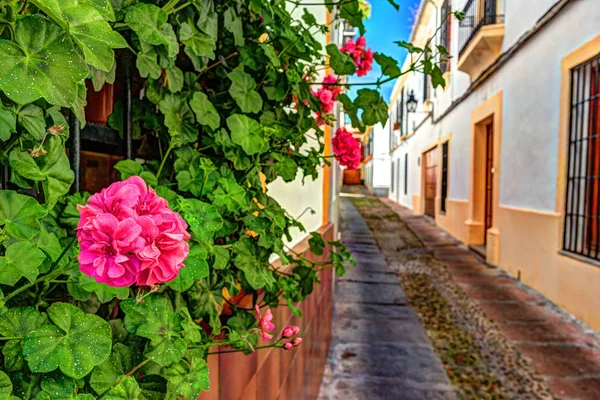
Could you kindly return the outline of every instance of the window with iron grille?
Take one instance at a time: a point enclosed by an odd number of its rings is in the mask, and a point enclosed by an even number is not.
[[[430,98],[429,95],[429,75],[428,75],[424,73],[423,76],[423,100],[427,100]]]
[[[447,57],[451,52],[451,21],[452,17],[451,12],[451,0],[445,0],[441,8],[441,14],[442,18],[446,18],[445,23],[441,26],[440,35],[440,45],[444,47],[448,51],[448,55],[444,56]],[[440,68],[444,71],[450,71],[450,64],[449,60],[445,60],[440,63]]]
[[[399,136],[402,137],[403,135],[403,129],[402,122],[404,118],[404,89],[403,89],[400,96],[400,100],[397,104],[396,117],[397,115],[397,121],[399,132]]]
[[[565,251],[586,257],[591,259],[600,260],[600,81],[599,77],[600,63],[600,54],[571,70],[571,88],[570,121],[568,149],[568,172],[567,179],[563,247]]]
[[[408,154],[405,154],[404,165],[404,194],[407,195],[408,191]]]
[[[445,213],[446,211],[446,204],[448,189],[448,140],[442,144],[442,168],[441,191],[441,203],[440,210]]]
[[[395,192],[395,177],[394,175],[395,165],[394,161],[392,161],[391,166],[391,191],[394,192]]]

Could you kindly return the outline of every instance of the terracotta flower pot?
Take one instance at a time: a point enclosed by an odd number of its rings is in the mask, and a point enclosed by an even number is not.
[[[100,91],[96,92],[93,87],[91,80],[86,80],[87,94],[86,96],[87,102],[85,109],[86,121],[105,126],[109,117],[113,110],[114,100],[114,85],[106,83]]]

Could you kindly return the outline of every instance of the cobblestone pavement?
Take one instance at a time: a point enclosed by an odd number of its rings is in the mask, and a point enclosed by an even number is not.
[[[365,222],[349,199],[342,199],[342,241],[348,246],[357,262],[357,266],[347,270],[346,276],[336,281],[334,304],[333,338],[319,400],[376,400],[380,399],[407,400],[429,399],[442,400],[457,399],[455,392],[415,312],[407,303],[407,299],[399,285],[397,277],[386,262]]]
[[[501,269],[489,267],[459,242],[435,226],[432,221],[386,199],[359,197],[363,189],[354,187],[354,197],[342,199],[341,236],[357,260],[358,266],[336,282],[333,337],[328,364],[321,390],[320,399],[556,399],[583,400],[600,399],[600,342],[598,334],[558,308],[538,293],[507,275]]]

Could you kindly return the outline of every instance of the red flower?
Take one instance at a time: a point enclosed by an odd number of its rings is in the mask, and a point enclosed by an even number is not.
[[[351,133],[344,128],[339,128],[337,131],[335,136],[332,141],[333,150],[339,163],[343,166],[349,167],[347,169],[354,170],[359,166],[362,159],[361,143],[353,137]]]
[[[364,76],[372,69],[373,59],[374,53],[369,49],[365,49],[366,45],[366,40],[364,36],[360,36],[355,43],[351,38],[340,50],[340,51],[349,55],[353,59],[357,69],[357,76]]]

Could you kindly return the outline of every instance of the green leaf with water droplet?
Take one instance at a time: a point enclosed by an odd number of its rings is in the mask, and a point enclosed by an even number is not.
[[[182,199],[180,203],[180,212],[188,224],[192,232],[192,236],[198,240],[210,240],[213,236],[223,225],[223,220],[216,207],[210,204],[202,202],[196,199]]]
[[[0,257],[0,284],[14,286],[23,276],[33,284],[39,273],[38,267],[46,258],[43,252],[38,249],[36,245],[30,242],[22,241],[12,243],[7,247],[5,255]]]
[[[134,377],[129,376],[125,380],[115,387],[110,390],[103,398],[107,400],[137,400],[141,394],[141,390],[137,382]]]
[[[209,371],[207,365],[203,358],[194,357],[191,362],[191,366],[186,361],[182,361],[167,368],[166,372],[166,376],[169,383],[168,387],[170,391],[181,396],[186,399],[194,399],[198,398],[201,392],[209,390],[210,386]]]
[[[268,260],[262,259],[257,255],[257,251],[252,240],[244,236],[235,243],[233,244],[233,248],[235,256],[234,265],[244,272],[244,275],[250,285],[255,289],[261,289],[274,282],[274,280],[268,268]]]
[[[124,22],[136,33],[142,41],[155,45],[162,45],[166,46],[170,57],[175,57],[178,52],[178,42],[172,26],[167,21],[167,14],[160,8],[152,4],[140,3],[129,8]]]
[[[16,24],[15,41],[0,40],[0,87],[10,99],[20,104],[28,104],[42,97],[52,104],[68,107],[72,106],[77,97],[77,85],[83,82],[89,73],[86,63],[74,48],[72,43],[66,32],[61,27],[39,14],[23,17]]]
[[[142,302],[138,302],[134,299],[129,299],[120,303],[121,307],[125,314],[125,326],[127,330],[139,336],[150,340],[145,350],[144,355],[163,367],[167,366],[180,360],[183,356],[187,347],[185,342],[181,336],[182,328],[181,323],[183,319],[180,315],[174,312],[168,299],[164,295],[152,294],[145,297]]]
[[[0,400],[8,400],[11,396],[13,386],[11,381],[7,374],[2,371],[0,371]]]
[[[206,260],[207,256],[207,253],[202,246],[196,243],[193,243],[190,248],[189,254],[184,263],[185,267],[181,269],[177,277],[166,285],[176,291],[182,292],[188,290],[193,284],[197,280],[207,277],[209,273],[209,268]]]
[[[112,29],[103,16],[98,6],[86,0],[30,0],[71,35],[82,51],[87,63],[102,71],[109,72],[114,64],[114,48],[124,48],[129,45],[122,36]]]
[[[33,307],[12,307],[0,317],[0,334],[5,337],[24,337],[30,332],[42,325],[47,321],[46,315],[39,312]],[[25,365],[22,355],[22,339],[6,341],[2,350],[4,357],[4,368],[8,371],[22,370]]]
[[[181,42],[187,46],[197,57],[207,57],[211,60],[215,58],[214,50],[216,49],[216,40],[211,36],[200,31],[192,24],[186,22],[182,22],[179,33]]]
[[[16,123],[17,117],[13,110],[5,108],[0,102],[0,140],[4,141],[9,139],[12,133],[16,133]]]
[[[121,343],[114,343],[112,353],[108,359],[94,369],[89,380],[90,385],[99,396],[107,390],[115,383],[126,373],[133,369],[141,360],[141,356],[140,352]]]
[[[235,46],[241,47],[244,46],[245,42],[243,31],[243,25],[242,21],[236,13],[234,8],[230,7],[225,11],[224,16],[224,27],[234,35],[234,40]]]
[[[36,139],[41,140],[45,136],[46,130],[46,126],[43,109],[39,107],[32,104],[28,104],[19,110],[17,115],[18,117],[18,124],[26,130],[30,134]]]
[[[236,181],[230,178],[220,178],[218,181],[217,188],[211,195],[214,205],[230,212],[234,212],[240,209],[247,207],[247,201],[245,197],[246,191],[243,187],[236,183]]]
[[[48,308],[47,313],[53,323],[44,325],[26,335],[23,344],[23,354],[32,372],[49,372],[59,368],[65,375],[77,379],[81,378],[90,373],[93,368],[106,360],[111,353],[112,339],[112,330],[108,323],[96,315],[86,314],[78,308],[68,303],[54,303]]]

